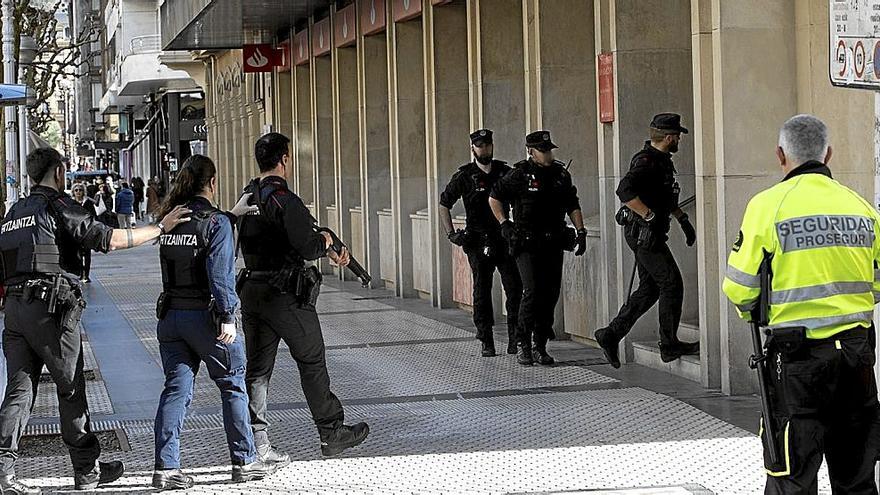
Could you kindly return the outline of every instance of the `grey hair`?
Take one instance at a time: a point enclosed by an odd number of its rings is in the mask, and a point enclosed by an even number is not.
[[[801,114],[790,118],[785,122],[780,130],[778,145],[793,164],[800,165],[809,161],[824,161],[829,147],[828,129],[825,123],[817,117],[807,114]]]

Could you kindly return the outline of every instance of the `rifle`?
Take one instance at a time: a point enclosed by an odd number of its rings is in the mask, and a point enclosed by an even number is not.
[[[350,259],[347,268],[360,280],[363,287],[367,288],[372,280],[371,276],[349,251]],[[319,226],[316,218],[312,217],[313,229],[319,233],[324,232],[330,235],[332,242],[330,247],[337,255],[341,255],[343,249],[347,247],[341,240],[334,231],[326,227]]]
[[[767,356],[764,352],[764,346],[762,342],[761,329],[769,323],[769,299],[771,287],[772,274],[770,266],[771,257],[766,255],[759,268],[760,288],[760,294],[757,308],[752,311],[751,330],[754,354],[749,359],[749,367],[756,370],[758,374],[759,392],[761,401],[764,433],[763,441],[771,464],[775,465],[779,464],[781,457],[776,440],[776,427],[773,421],[772,407],[769,393],[770,377],[770,371],[767,364]]]

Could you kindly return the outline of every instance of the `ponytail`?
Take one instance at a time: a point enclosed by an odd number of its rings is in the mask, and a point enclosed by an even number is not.
[[[216,174],[216,167],[209,157],[201,155],[193,155],[186,159],[176,177],[171,190],[156,214],[159,219],[163,218],[174,208],[185,204],[203,191],[208,185],[210,181]]]

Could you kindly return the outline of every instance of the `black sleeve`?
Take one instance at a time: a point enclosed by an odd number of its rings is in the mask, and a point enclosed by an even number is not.
[[[301,199],[291,193],[287,192],[279,199],[280,194],[273,195],[270,199],[283,201],[282,220],[288,239],[291,245],[304,260],[314,260],[325,256],[326,252],[324,236],[314,231],[312,218],[311,214],[304,204]]]
[[[646,185],[646,180],[649,173],[649,163],[644,159],[637,159],[632,164],[630,169],[627,173],[621,180],[616,191],[616,193],[621,202],[626,203],[640,196]]]
[[[578,197],[577,192],[577,188],[571,182],[570,176],[568,182],[567,193],[565,199],[565,210],[567,214],[571,214],[572,212],[581,208]]]
[[[454,174],[444,190],[441,194],[439,204],[449,209],[453,208],[455,204],[461,197],[463,193],[461,189],[461,179],[462,173],[459,171]]]
[[[105,253],[110,250],[110,242],[113,232],[112,228],[96,220],[86,209],[72,201],[63,199],[56,200],[56,208],[61,226],[75,241],[85,248]]]
[[[505,203],[511,203],[515,198],[520,181],[521,174],[518,169],[515,169],[502,177],[495,183],[490,193],[490,197]]]

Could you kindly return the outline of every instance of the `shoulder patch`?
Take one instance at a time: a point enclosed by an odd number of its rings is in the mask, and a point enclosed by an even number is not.
[[[740,230],[734,243],[732,249],[733,252],[739,252],[742,246],[744,240],[744,236],[742,231]]]

